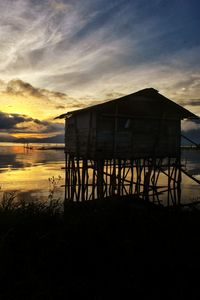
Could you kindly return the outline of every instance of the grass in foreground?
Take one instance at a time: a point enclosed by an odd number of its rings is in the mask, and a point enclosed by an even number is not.
[[[69,203],[66,208],[65,216],[57,205],[49,207],[38,203],[15,206],[5,206],[0,208],[0,255],[1,259],[0,278],[1,287],[0,294],[0,299],[57,299],[62,298],[75,299],[79,297],[91,299],[112,299],[116,298],[129,299],[127,295],[131,293],[131,298],[137,293],[142,297],[158,297],[162,299],[164,295],[180,297],[188,293],[191,299],[200,292],[199,279],[195,272],[200,272],[200,212],[193,210],[184,211],[159,207],[132,197],[125,197],[121,198],[110,198],[105,200],[83,203]]]

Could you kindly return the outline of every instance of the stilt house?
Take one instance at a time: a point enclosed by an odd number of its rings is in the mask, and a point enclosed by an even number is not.
[[[106,197],[115,194],[119,195],[130,194],[137,194],[137,196],[159,202],[159,195],[168,190],[167,199],[167,204],[180,202],[181,163],[180,165],[181,119],[199,118],[194,114],[160,94],[154,88],[148,88],[126,96],[100,104],[67,113],[60,116],[57,118],[65,118],[66,122],[65,129],[66,175],[65,196],[65,200],[80,201]],[[159,179],[163,173],[166,178],[166,186],[159,186]]]

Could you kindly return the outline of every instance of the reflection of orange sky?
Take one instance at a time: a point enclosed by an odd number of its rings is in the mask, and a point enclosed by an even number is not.
[[[2,172],[0,172],[0,179],[1,191],[12,190],[21,190],[19,191],[28,190],[41,189],[48,190],[49,186],[48,178],[55,176],[56,179],[59,175],[63,178],[60,182],[60,186],[63,184],[64,176],[64,170],[60,169],[64,166],[64,153],[51,150],[47,151],[31,150],[27,151],[22,145],[17,145],[13,144],[12,146],[8,146],[2,147],[2,159],[6,156],[11,157],[10,165],[7,163],[3,164]]]
[[[3,173],[0,174],[1,185],[3,191],[11,189],[21,190],[42,189],[48,189],[49,185],[48,178],[54,175],[56,178],[60,175],[62,176],[62,180],[59,185],[63,184],[63,180],[64,176],[63,172],[61,169],[62,164],[60,164],[60,169],[56,163],[56,168],[54,164],[51,164],[47,165],[40,165],[23,169],[13,170],[8,170],[7,172]],[[53,171],[50,169],[53,168]]]
[[[11,148],[13,153],[14,152],[16,154],[24,153],[23,152],[23,148],[16,145],[17,146],[12,146]]]

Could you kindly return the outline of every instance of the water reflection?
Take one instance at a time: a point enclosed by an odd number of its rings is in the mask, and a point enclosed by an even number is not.
[[[42,199],[47,199],[51,187],[48,178],[61,176],[63,180],[59,181],[59,185],[56,189],[55,197],[62,199],[64,198],[64,188],[59,186],[64,185],[64,171],[62,168],[65,163],[64,152],[61,150],[29,150],[25,149],[23,144],[1,144],[0,149],[0,180],[1,194],[6,191],[17,191],[19,197],[32,197]],[[200,180],[200,151],[192,149],[193,150],[182,150],[182,163],[185,167],[188,173]],[[182,202],[189,202],[195,200],[200,200],[200,186],[185,175],[182,176]],[[36,146],[42,146],[41,145],[34,145]]]
[[[200,175],[200,150],[197,150],[194,149],[190,150],[183,150],[182,153],[182,157],[184,161],[185,159],[185,164],[186,168],[189,173],[189,174],[197,176]]]
[[[29,150],[25,149],[23,145],[15,144],[2,144],[0,147],[0,179],[1,193],[8,191],[17,191],[20,198],[22,196],[40,198],[44,199],[48,197],[49,190],[51,187],[49,184],[48,178],[61,176],[62,178],[59,185],[56,189],[56,197],[63,198],[63,188],[59,187],[64,181],[64,173],[62,169],[61,169],[64,165],[64,152],[61,150]],[[34,146],[38,147],[41,145],[36,145]]]
[[[9,145],[1,145],[0,148],[0,168],[7,168],[16,169],[29,167],[33,166],[37,166],[39,164],[45,164],[51,162],[56,162],[63,161],[64,159],[64,155],[63,151],[51,150],[28,150],[23,147],[23,145],[12,145],[12,143],[9,147]]]
[[[8,153],[10,154],[0,154],[0,172],[4,172],[8,169],[6,168],[17,169],[18,169],[31,166],[31,163],[27,163],[20,161],[17,160],[17,155],[13,153]]]

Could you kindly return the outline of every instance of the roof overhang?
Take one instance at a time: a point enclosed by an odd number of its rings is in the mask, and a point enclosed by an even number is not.
[[[102,103],[91,106],[76,110],[65,113],[55,118],[56,119],[68,119],[76,115],[78,115],[87,111],[97,111],[105,107],[106,109],[107,105],[118,103],[121,103],[121,101],[125,101],[131,97],[133,98],[133,100],[139,96],[145,97],[153,99],[159,99],[156,101],[161,101],[161,103],[164,103],[169,106],[175,111],[177,111],[177,116],[180,116],[179,119],[200,119],[200,117],[199,117],[183,107],[162,95],[156,90],[152,88],[148,88],[141,90],[129,95],[124,96],[116,99],[107,101]]]

